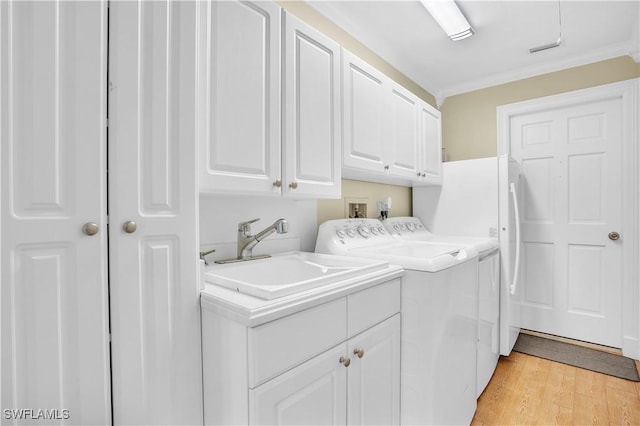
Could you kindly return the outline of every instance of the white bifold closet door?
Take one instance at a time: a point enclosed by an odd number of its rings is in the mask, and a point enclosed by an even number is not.
[[[0,209],[1,341],[0,388],[3,423],[22,417],[23,421],[49,424],[67,416],[65,424],[109,424],[111,420],[107,263],[106,136],[107,2],[70,2],[66,1],[22,2],[1,1],[0,6]]]
[[[2,416],[26,417],[44,415],[64,418],[64,424],[202,424],[202,392],[197,241],[196,116],[196,2],[114,2],[83,1],[1,2],[0,7],[0,162],[1,388]]]
[[[110,293],[112,344],[112,377],[114,424],[203,424],[197,231],[196,102],[196,1],[115,1],[110,6],[109,87],[109,129]]]

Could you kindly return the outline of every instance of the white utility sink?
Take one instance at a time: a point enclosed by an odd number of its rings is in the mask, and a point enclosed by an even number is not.
[[[289,252],[268,258],[208,267],[205,272],[205,281],[214,284],[267,300],[273,299],[325,285],[331,284],[360,275],[388,268],[388,262],[303,252]]]

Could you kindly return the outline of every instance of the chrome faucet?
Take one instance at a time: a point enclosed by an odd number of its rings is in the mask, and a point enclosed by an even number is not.
[[[271,225],[253,236],[251,233],[251,224],[256,222],[261,219],[254,219],[246,222],[242,222],[238,224],[237,258],[233,259],[228,259],[220,261],[216,261],[216,263],[226,263],[251,260],[271,257],[268,255],[253,256],[252,251],[257,244],[275,232],[279,234],[287,233],[289,229],[288,221],[282,218],[277,220]]]

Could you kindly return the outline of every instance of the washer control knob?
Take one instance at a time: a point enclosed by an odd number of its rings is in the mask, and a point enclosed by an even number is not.
[[[346,234],[344,230],[340,229],[336,231],[336,235],[340,238],[345,238],[346,236]]]
[[[361,236],[365,238],[369,238],[371,234],[368,228],[362,226],[358,228],[358,232]]]
[[[348,229],[347,228],[346,233],[350,238],[353,238],[355,235],[355,230],[353,229]]]
[[[410,223],[407,224],[407,229],[412,232],[416,229],[414,224],[410,222]]]

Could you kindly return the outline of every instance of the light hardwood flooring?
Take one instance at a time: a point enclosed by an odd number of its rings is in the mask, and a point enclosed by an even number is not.
[[[472,425],[640,425],[640,384],[638,383],[519,353],[513,351],[509,357],[501,357],[491,381],[479,399]]]

